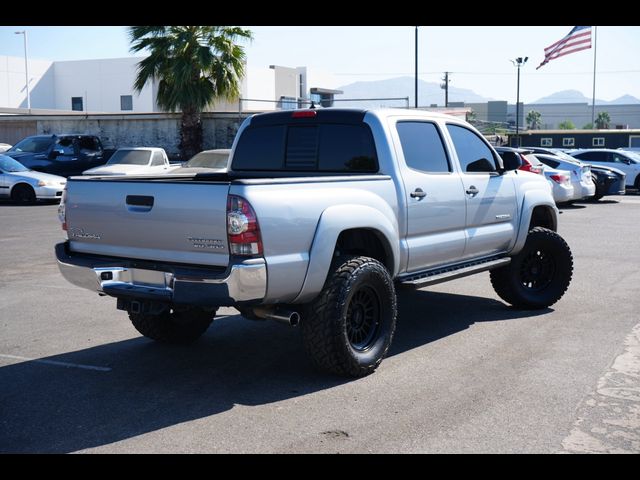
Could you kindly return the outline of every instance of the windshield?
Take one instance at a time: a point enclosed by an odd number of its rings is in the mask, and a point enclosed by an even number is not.
[[[8,150],[14,152],[22,152],[37,153],[46,151],[51,145],[54,141],[52,137],[28,137],[19,142],[10,149]]]
[[[183,167],[196,167],[219,168],[226,168],[230,152],[200,152],[190,159]]]
[[[141,150],[121,150],[116,151],[107,162],[107,165],[123,164],[130,165],[147,165],[149,162],[151,154],[151,151]]]
[[[4,172],[22,172],[29,171],[29,169],[25,167],[20,163],[12,158],[5,155],[0,155],[0,169]]]
[[[631,159],[637,163],[640,163],[640,154],[636,152],[630,151],[625,151],[624,154]]]

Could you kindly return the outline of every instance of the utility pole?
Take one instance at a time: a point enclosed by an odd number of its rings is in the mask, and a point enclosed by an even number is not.
[[[443,79],[442,77],[443,83],[441,84],[441,88],[445,90],[445,107],[448,107],[448,85],[450,81],[449,78],[449,72],[445,72],[445,75]]]
[[[517,88],[516,111],[516,147],[520,147],[519,124],[520,107],[519,103],[520,85],[520,68],[528,61],[528,57],[519,57],[511,61],[513,65],[517,67]]]
[[[416,110],[418,107],[418,26],[415,26],[415,105],[414,103]]]

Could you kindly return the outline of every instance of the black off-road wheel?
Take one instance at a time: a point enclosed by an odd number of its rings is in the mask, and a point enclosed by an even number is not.
[[[564,295],[571,281],[573,270],[573,259],[569,246],[560,235],[548,229],[540,227],[536,227],[529,231],[525,245],[521,252],[513,257],[509,265],[491,271],[490,276],[492,285],[497,294],[506,302],[519,309],[531,310],[549,307],[555,303]]]
[[[386,268],[377,260],[367,257],[343,257],[333,262],[328,278],[321,293],[307,308],[301,323],[301,328],[305,347],[314,365],[322,371],[350,377],[361,377],[373,373],[387,353],[392,341],[396,326],[397,306],[396,294],[392,278]]]
[[[188,344],[193,342],[199,338],[206,331],[213,320],[216,312],[216,310],[190,309],[182,311],[168,310],[158,315],[154,315],[129,312],[129,317],[134,327],[143,335],[160,343],[175,344]]]
[[[14,187],[11,194],[11,199],[15,202],[23,204],[32,205],[36,203],[36,195],[34,190],[31,186],[23,184],[19,184]]]

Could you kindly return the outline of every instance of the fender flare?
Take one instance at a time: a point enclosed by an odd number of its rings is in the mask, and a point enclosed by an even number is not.
[[[293,302],[298,303],[305,303],[313,299],[322,289],[328,274],[339,235],[346,230],[361,228],[371,230],[379,236],[381,242],[386,243],[386,250],[391,254],[393,265],[391,273],[392,278],[396,276],[399,268],[400,253],[399,248],[399,234],[397,222],[389,220],[395,218],[393,211],[387,205],[388,213],[369,206],[353,204],[328,207],[321,215],[317,226],[309,256],[309,263],[301,291]]]
[[[558,216],[558,211],[556,206],[547,192],[540,190],[529,190],[524,193],[519,225],[517,239],[509,255],[515,255],[522,249],[526,241],[533,212],[536,207],[544,206],[550,210],[553,224],[552,229],[557,232]]]

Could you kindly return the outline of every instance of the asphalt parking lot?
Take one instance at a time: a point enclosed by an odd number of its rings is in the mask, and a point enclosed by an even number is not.
[[[161,346],[139,336],[112,300],[75,287],[63,280],[54,262],[53,245],[64,238],[56,216],[57,205],[17,206],[0,203],[0,443],[0,452],[190,453],[241,452],[289,453],[294,452],[490,452],[640,452],[640,247],[640,194],[563,208],[559,230],[574,251],[574,279],[565,297],[550,309],[532,313],[511,310],[497,298],[485,273],[418,291],[401,293],[397,334],[389,356],[374,375],[353,381],[315,373],[305,356],[297,329],[270,322],[254,322],[242,319],[234,309],[224,308],[205,336],[190,347]]]

